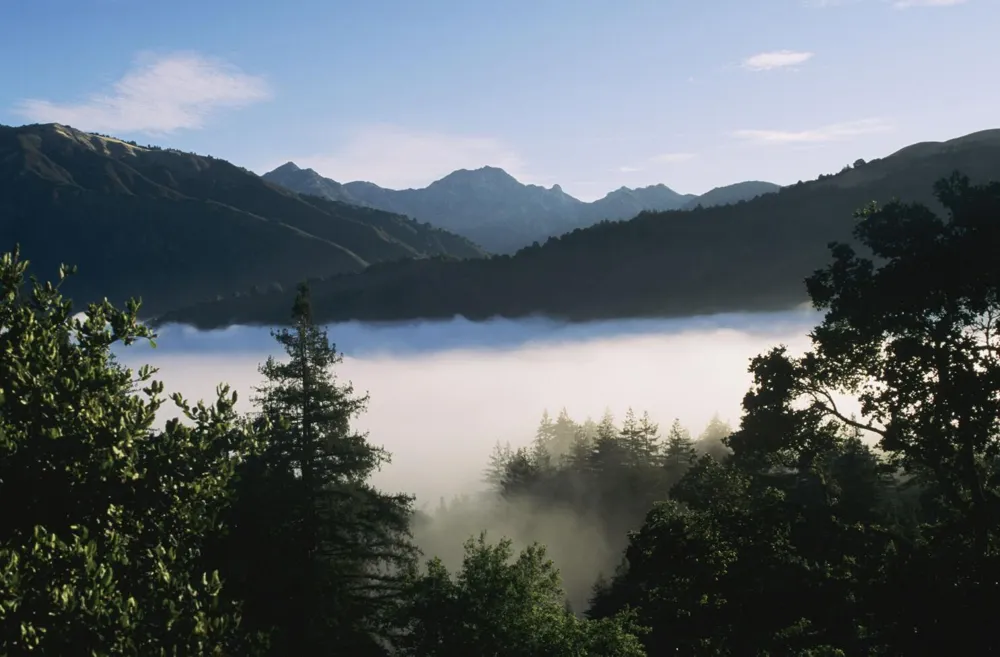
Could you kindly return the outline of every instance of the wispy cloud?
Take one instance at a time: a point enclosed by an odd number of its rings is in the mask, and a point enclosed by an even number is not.
[[[637,172],[642,171],[642,167],[628,166],[621,166],[618,170],[622,173],[633,173]]]
[[[302,167],[312,168],[322,175],[343,182],[362,180],[397,189],[424,186],[458,169],[471,169],[487,166],[502,168],[521,181],[540,184],[545,181],[532,178],[525,170],[525,163],[515,151],[499,140],[491,137],[447,134],[409,130],[398,126],[381,124],[362,127],[341,146],[327,153],[302,154],[281,159],[277,164],[290,160]]]
[[[803,51],[779,50],[774,51],[759,53],[743,60],[742,67],[752,71],[761,71],[798,65],[807,61],[813,57],[815,53]]]
[[[775,144],[792,144],[832,142],[872,133],[884,132],[892,129],[892,124],[884,119],[876,118],[869,118],[860,120],[827,125],[813,129],[796,131],[780,130],[748,129],[738,130],[733,133],[736,137],[760,143]]]
[[[209,117],[220,110],[240,108],[270,98],[271,92],[263,77],[249,75],[224,62],[197,54],[185,52],[158,56],[145,55],[139,57],[133,67],[107,91],[95,93],[78,102],[61,103],[40,99],[26,99],[19,102],[12,111],[30,121],[42,123],[53,122],[67,124],[80,129],[106,132],[163,134],[182,129],[201,129]]]
[[[916,7],[945,7],[963,4],[968,0],[894,0],[893,7],[901,9]]]

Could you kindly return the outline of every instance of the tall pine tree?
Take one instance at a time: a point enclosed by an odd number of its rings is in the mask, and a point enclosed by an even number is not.
[[[641,418],[636,416],[631,406],[627,412],[620,433],[622,443],[627,450],[633,466],[639,467],[656,465],[660,457],[661,448],[659,443],[658,426],[645,412]]]
[[[245,622],[272,633],[273,655],[384,654],[383,646],[392,629],[387,625],[399,600],[402,574],[412,566],[415,551],[408,537],[412,498],[401,495],[385,495],[367,481],[389,456],[351,428],[350,421],[366,408],[367,396],[356,396],[351,385],[337,382],[330,369],[342,360],[323,328],[313,324],[308,287],[301,285],[293,309],[294,328],[271,332],[289,358],[283,363],[272,357],[260,368],[266,383],[257,389],[258,425],[267,442],[261,457],[249,461],[243,476],[235,522],[239,529],[230,537],[229,551],[233,579],[239,581],[239,592],[245,599]]]
[[[680,424],[679,420],[675,419],[668,433],[663,455],[663,465],[667,469],[671,484],[679,480],[697,459],[697,451],[688,431]]]
[[[552,464],[553,460],[556,435],[555,430],[555,424],[552,420],[547,410],[544,411],[532,445],[531,455],[537,466],[542,469],[546,469]]]

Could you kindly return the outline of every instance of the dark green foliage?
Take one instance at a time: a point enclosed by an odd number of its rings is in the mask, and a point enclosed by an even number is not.
[[[234,529],[220,554],[236,595],[244,600],[247,627],[273,632],[273,655],[383,654],[380,642],[391,632],[390,621],[403,584],[401,579],[416,554],[408,539],[411,497],[381,494],[367,480],[389,456],[350,428],[350,421],[363,410],[368,398],[356,396],[351,385],[337,382],[330,371],[341,359],[324,330],[312,323],[308,288],[301,285],[293,310],[294,328],[273,333],[289,358],[286,363],[271,358],[260,368],[266,382],[259,390],[257,423],[265,443],[261,454],[246,460],[232,518]]]
[[[754,387],[745,398],[741,428],[727,440],[734,453],[725,463],[704,459],[672,489],[672,502],[654,508],[626,551],[627,569],[597,590],[591,614],[599,618],[627,605],[640,608],[640,621],[654,628],[645,642],[651,654],[730,655],[827,654],[874,655],[954,654],[994,654],[1000,648],[989,617],[1000,600],[998,545],[1000,494],[996,472],[1000,415],[1000,278],[994,256],[1000,246],[1000,183],[976,187],[957,174],[934,188],[949,216],[943,220],[923,206],[896,202],[859,211],[856,237],[878,260],[860,258],[849,245],[833,245],[834,262],[808,279],[813,304],[828,313],[813,333],[813,350],[796,358],[780,347],[753,360]],[[836,403],[839,394],[855,394],[861,401],[861,417],[848,416]],[[879,453],[861,443],[862,434],[876,437]]]
[[[637,636],[642,632],[628,612],[607,619],[582,620],[565,609],[557,572],[540,545],[529,546],[514,559],[510,540],[503,540],[491,546],[482,535],[476,540],[470,539],[465,546],[465,555],[461,570],[452,578],[439,559],[430,561],[425,572],[413,575],[403,611],[407,631],[399,641],[402,655],[417,657],[589,657],[641,657],[646,654]]]
[[[366,401],[328,372],[340,357],[313,319],[308,287],[298,288],[291,328],[274,333],[289,361],[267,361],[256,416],[240,419],[225,388],[214,406],[192,408],[176,397],[186,419],[152,428],[162,389],[145,370],[136,379],[110,356],[109,347],[150,335],[136,320],[137,307],[90,306],[87,322],[71,321],[69,305],[52,285],[23,289],[24,266],[15,254],[0,262],[0,629],[0,654],[185,655],[376,655],[484,657],[689,655],[711,657],[891,657],[1000,653],[991,620],[1000,599],[1000,283],[1000,182],[978,187],[957,174],[935,186],[945,218],[920,205],[895,202],[859,211],[853,236],[870,260],[845,243],[832,245],[833,262],[807,279],[813,304],[826,312],[803,356],[779,346],[751,360],[753,380],[735,433],[715,417],[697,442],[675,421],[664,438],[651,418],[628,412],[619,427],[608,413],[598,423],[545,414],[529,447],[496,446],[485,474],[500,513],[527,511],[547,520],[582,518],[625,554],[612,578],[594,572],[593,598],[584,618],[573,614],[553,563],[536,543],[515,554],[511,540],[470,539],[455,575],[437,558],[418,569],[408,530],[432,528],[438,517],[411,512],[409,498],[376,492],[367,480],[387,456],[349,426]],[[851,415],[838,405],[845,394],[860,399],[860,413]],[[468,500],[437,511],[445,517]],[[581,541],[576,554],[597,548]]]
[[[658,426],[645,413],[639,418],[630,408],[619,428],[609,412],[598,422],[575,423],[563,410],[554,423],[546,411],[531,448],[514,449],[498,446],[491,455],[487,478],[496,493],[508,503],[508,513],[542,517],[549,513],[577,518],[606,543],[614,555],[625,547],[627,532],[638,528],[652,504],[669,496],[671,487],[681,478],[693,462],[697,450],[678,423],[673,426],[674,442],[666,443],[660,438]],[[577,591],[578,581],[566,591],[573,600],[585,599],[587,590]],[[617,560],[613,559],[603,565],[609,571],[613,569]]]
[[[370,263],[443,254],[476,258],[484,253],[465,239],[394,214],[293,194],[225,161],[172,150],[151,150],[109,138],[102,138],[59,125],[36,125],[17,128],[0,126],[0,250],[8,250],[18,243],[34,256],[33,266],[40,271],[55,270],[60,262],[74,262],[84,274],[68,282],[65,292],[79,302],[100,301],[104,296],[117,303],[142,296],[144,316],[276,283],[292,291],[297,280],[358,271]]]
[[[465,261],[428,259],[372,268],[361,274],[332,277],[314,285],[317,319],[322,321],[468,317],[477,320],[498,316],[519,317],[541,314],[574,320],[653,316],[684,316],[722,312],[781,310],[809,301],[801,282],[829,259],[828,242],[860,243],[853,235],[852,212],[871,201],[886,202],[896,198],[939,205],[931,192],[934,181],[958,168],[977,181],[1000,178],[1000,131],[986,131],[914,151],[908,149],[857,168],[736,204],[685,211],[644,213],[628,221],[602,222],[520,250],[515,255]],[[211,303],[170,314],[169,319],[208,328],[232,323],[273,323],[285,321],[290,292]]]
[[[162,430],[153,429],[154,415],[164,402],[162,384],[153,380],[150,367],[133,373],[111,359],[110,348],[153,336],[136,322],[137,304],[120,312],[107,303],[88,306],[86,321],[73,319],[71,307],[53,284],[24,285],[25,264],[16,250],[0,259],[0,594],[0,653],[7,655],[250,655],[256,642],[240,625],[239,608],[220,596],[220,577],[204,568],[201,549],[214,536],[225,508],[237,457],[254,449],[254,435],[243,428],[233,410],[236,396],[221,386],[215,404],[191,406],[176,394],[172,398],[185,421],[170,420]]]
[[[640,621],[654,628],[646,640],[650,654],[733,655],[791,654],[825,645],[838,647],[853,655],[869,654],[871,646],[866,633],[867,616],[876,597],[864,598],[867,586],[878,582],[880,566],[892,551],[885,528],[892,520],[882,501],[894,491],[893,485],[858,463],[855,453],[870,454],[854,439],[842,438],[809,468],[783,471],[744,469],[734,461],[724,465],[705,456],[673,489],[671,502],[658,505],[647,518],[642,530],[633,536],[626,552],[627,568],[609,584],[597,590],[591,614],[597,618],[627,605],[640,607]],[[839,492],[867,471],[880,483],[840,497]]]
[[[678,480],[697,459],[697,451],[689,433],[680,425],[679,421],[675,420],[666,438],[666,442],[663,449],[662,460],[664,466],[670,473],[677,473]]]

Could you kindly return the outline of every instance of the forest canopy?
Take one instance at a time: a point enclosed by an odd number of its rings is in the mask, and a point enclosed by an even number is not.
[[[714,423],[700,441],[675,422],[664,428],[645,415],[578,423],[563,413],[543,418],[533,442],[516,448],[499,445],[483,472],[496,513],[558,512],[617,539],[584,591],[564,590],[557,565],[540,542],[516,548],[510,538],[470,529],[453,549],[462,552],[455,568],[420,547],[420,538],[463,511],[460,502],[428,515],[416,511],[409,495],[378,490],[368,480],[388,456],[352,427],[367,400],[336,376],[340,356],[313,314],[310,288],[298,288],[288,327],[273,333],[284,355],[264,362],[252,413],[239,415],[230,389],[220,386],[216,400],[195,404],[167,392],[150,368],[131,371],[113,357],[111,348],[155,337],[138,319],[138,305],[91,304],[81,320],[55,284],[26,280],[26,263],[15,249],[0,264],[0,654],[195,655],[629,656],[677,654],[704,656],[988,655],[1000,651],[991,620],[1000,598],[1000,337],[1000,184],[974,185],[958,173],[934,186],[945,217],[920,204],[894,202],[857,211],[853,244],[833,244],[829,263],[808,278],[807,293],[824,315],[805,354],[794,355],[778,344],[749,363],[753,381],[736,428]],[[845,393],[861,401],[861,413],[848,416],[834,401]],[[153,420],[169,401],[179,418],[158,426]],[[591,541],[578,540],[577,554],[596,549]]]

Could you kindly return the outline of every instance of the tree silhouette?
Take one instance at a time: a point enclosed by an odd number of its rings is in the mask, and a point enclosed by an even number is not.
[[[958,641],[973,654],[993,654],[999,647],[987,611],[1000,601],[997,552],[997,462],[1000,385],[997,332],[1000,274],[992,255],[1000,245],[1000,184],[974,186],[958,174],[937,184],[936,195],[949,214],[944,220],[923,206],[896,202],[859,211],[855,233],[874,258],[860,257],[850,245],[832,244],[833,262],[806,282],[815,306],[827,313],[812,335],[813,347],[805,356],[793,357],[781,346],[752,360],[753,386],[744,399],[741,427],[726,440],[733,455],[723,463],[704,456],[671,491],[673,502],[656,507],[629,543],[626,569],[596,592],[593,613],[599,617],[631,604],[654,629],[645,643],[651,653],[730,654],[739,645],[739,654],[949,654]],[[853,394],[861,401],[861,415],[848,415],[837,403],[839,394]],[[867,436],[877,441],[878,453],[862,442]]]
[[[363,410],[368,398],[356,396],[351,385],[336,382],[330,370],[342,360],[323,329],[312,322],[308,287],[301,285],[293,308],[294,328],[272,332],[289,357],[285,363],[271,357],[259,368],[265,379],[256,399],[259,411],[256,421],[266,442],[261,456],[250,459],[244,470],[237,511],[239,520],[224,557],[242,568],[230,571],[245,601],[248,626],[273,632],[273,654],[323,655],[333,644],[354,654],[383,654],[382,642],[391,634],[390,620],[399,601],[402,577],[416,553],[409,541],[410,496],[381,494],[367,479],[389,456],[350,428],[350,421]]]

